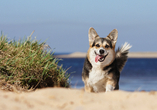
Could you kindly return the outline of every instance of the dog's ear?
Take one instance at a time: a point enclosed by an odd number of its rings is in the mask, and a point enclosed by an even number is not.
[[[90,27],[89,30],[88,34],[89,40],[89,45],[92,45],[96,37],[99,37],[97,33],[94,28]]]
[[[118,36],[118,32],[117,29],[113,29],[115,30],[112,30],[106,38],[110,40],[111,40],[113,46],[115,46],[115,45],[117,41]]]

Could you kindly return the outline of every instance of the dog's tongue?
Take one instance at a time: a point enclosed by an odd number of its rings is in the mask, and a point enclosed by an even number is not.
[[[96,64],[99,60],[99,59],[103,57],[104,56],[96,55],[95,60]]]

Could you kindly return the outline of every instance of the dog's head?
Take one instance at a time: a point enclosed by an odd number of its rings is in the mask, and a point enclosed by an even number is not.
[[[95,65],[104,67],[112,63],[115,59],[115,47],[118,35],[118,31],[115,29],[111,31],[107,37],[103,38],[99,37],[99,36],[92,26],[89,30],[88,36],[89,38],[89,45],[90,45],[87,55],[88,59],[94,67],[94,65]]]

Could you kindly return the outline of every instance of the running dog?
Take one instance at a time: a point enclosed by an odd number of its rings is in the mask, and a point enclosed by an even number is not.
[[[115,51],[115,47],[117,40],[118,36],[118,32],[117,29],[112,30],[107,37],[103,38],[99,37],[99,36],[95,30],[95,29],[91,27],[89,30],[88,34],[89,40],[89,47],[82,72],[82,79],[85,85],[85,91],[88,92],[106,92],[116,90],[120,89],[119,88],[119,83],[120,73],[124,66],[127,60],[128,54],[131,47],[130,44],[126,43],[120,48],[117,49],[117,51]]]

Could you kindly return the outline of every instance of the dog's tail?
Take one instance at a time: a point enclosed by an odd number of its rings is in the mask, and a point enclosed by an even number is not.
[[[127,60],[128,56],[129,50],[132,46],[126,42],[125,42],[123,46],[122,47],[117,49],[116,54],[117,66],[119,70],[119,71],[123,71],[122,70]]]

